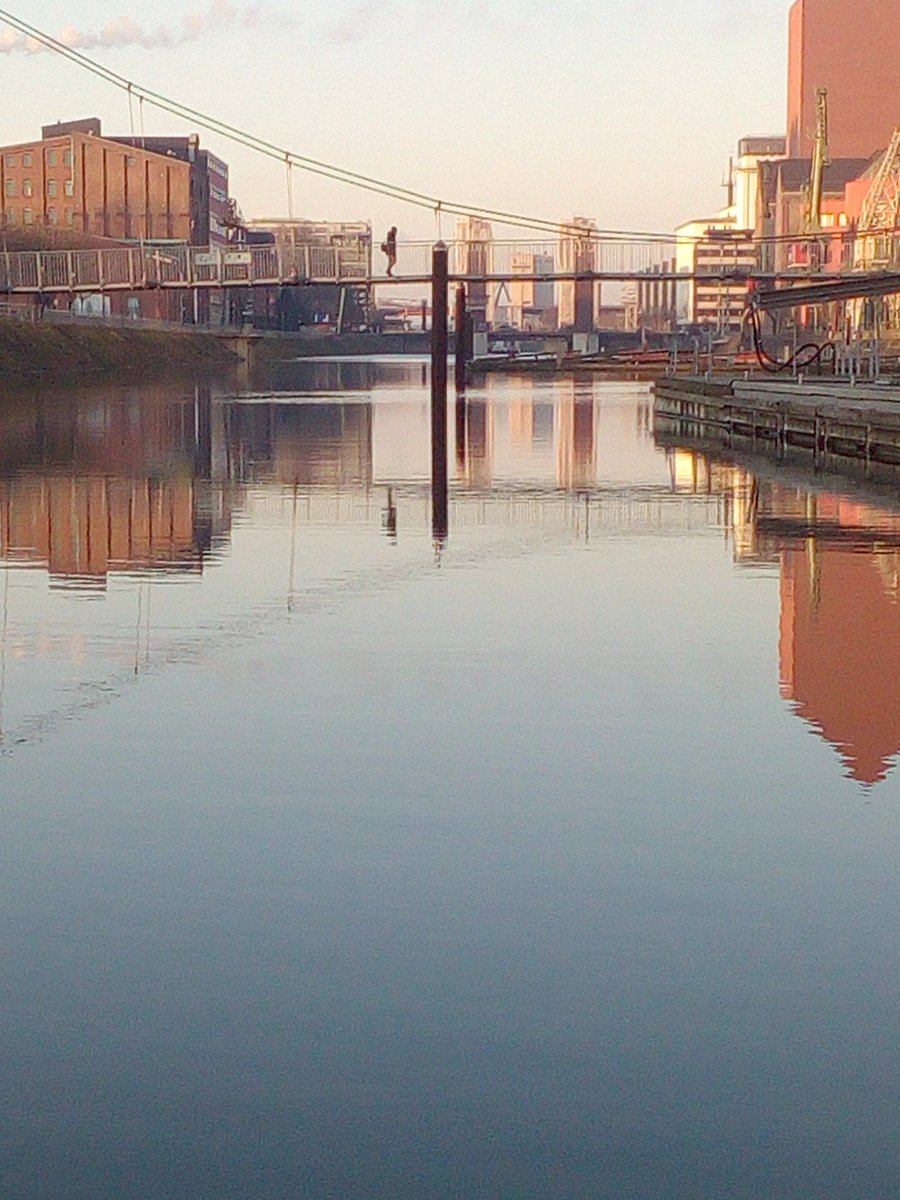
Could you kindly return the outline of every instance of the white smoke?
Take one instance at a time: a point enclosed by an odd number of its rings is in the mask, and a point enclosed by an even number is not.
[[[238,7],[227,0],[213,0],[206,11],[184,16],[178,25],[147,28],[128,15],[112,20],[97,30],[80,30],[73,26],[67,26],[55,35],[57,41],[74,50],[93,50],[138,46],[146,49],[173,48],[198,40],[213,33],[236,26],[251,27],[260,22],[260,4]],[[26,53],[31,55],[49,49],[35,39],[8,28],[0,32],[0,54]]]

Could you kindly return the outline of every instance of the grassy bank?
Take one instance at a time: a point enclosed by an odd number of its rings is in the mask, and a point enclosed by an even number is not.
[[[75,325],[32,324],[4,319],[0,324],[0,378],[25,380],[99,377],[111,375],[153,377],[183,373],[214,374],[233,366],[237,359],[226,343],[208,335],[127,328],[82,327]]]

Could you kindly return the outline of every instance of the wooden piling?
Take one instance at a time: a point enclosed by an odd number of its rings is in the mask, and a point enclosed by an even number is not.
[[[457,394],[464,392],[466,384],[467,352],[468,336],[468,317],[466,291],[464,284],[459,284],[456,289],[455,304],[455,385]]]
[[[448,533],[448,469],[447,444],[448,326],[448,250],[446,244],[439,242],[433,247],[432,260],[432,346],[431,379],[433,532],[436,541],[444,541]]]

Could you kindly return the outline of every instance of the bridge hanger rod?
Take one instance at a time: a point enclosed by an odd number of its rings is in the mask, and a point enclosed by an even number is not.
[[[181,119],[190,121],[256,152],[283,162],[288,161],[307,172],[422,208],[455,216],[476,216],[519,228],[551,232],[555,237],[568,236],[588,242],[602,240],[640,240],[670,245],[677,241],[672,234],[614,229],[590,229],[484,206],[451,201],[331,164],[285,149],[162,94],[134,83],[5,9],[0,8],[0,18],[23,35],[115,87]],[[751,240],[756,244],[799,240],[795,237],[777,236]],[[676,239],[681,242],[702,242],[707,240],[703,234]]]

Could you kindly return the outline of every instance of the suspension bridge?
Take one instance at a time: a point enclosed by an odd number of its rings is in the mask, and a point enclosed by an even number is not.
[[[158,289],[200,290],[291,286],[305,284],[365,287],[432,284],[432,244],[428,242],[398,243],[397,261],[390,276],[373,264],[371,253],[348,255],[341,246],[157,246],[148,244],[98,249],[21,251],[0,253],[0,293],[29,295]],[[561,264],[560,242],[448,242],[449,283],[496,284],[572,282],[633,283],[658,281],[755,284],[761,307],[783,307],[795,303],[824,303],[838,299],[900,291],[900,275],[896,272],[762,272],[726,264],[701,271],[674,271],[676,245],[655,240],[590,240],[574,267]],[[793,287],[802,284],[809,294],[794,299]]]

